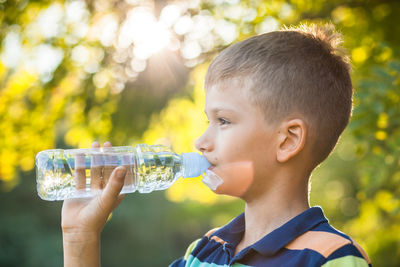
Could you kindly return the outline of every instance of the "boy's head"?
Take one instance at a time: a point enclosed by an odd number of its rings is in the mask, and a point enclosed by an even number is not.
[[[348,123],[352,108],[352,85],[350,77],[351,68],[348,62],[348,58],[339,46],[341,42],[341,36],[335,32],[333,25],[319,26],[315,25],[303,26],[296,28],[289,28],[256,36],[235,44],[221,52],[210,65],[205,80],[205,87],[208,95],[215,94],[210,92],[216,90],[227,97],[232,93],[240,94],[243,102],[247,102],[262,114],[260,124],[266,123],[269,127],[276,126],[289,119],[298,119],[302,125],[304,141],[302,147],[305,143],[310,155],[308,168],[314,168],[326,158],[335,146],[340,135]],[[197,147],[204,152],[201,143],[206,141],[204,136],[198,142]]]
[[[350,67],[347,57],[339,46],[341,42],[341,36],[335,32],[333,25],[321,26],[316,25],[304,26],[297,28],[290,28],[280,31],[272,32],[256,36],[230,46],[217,56],[211,64],[206,75],[205,88],[207,89],[214,85],[229,83],[234,79],[240,79],[243,86],[239,89],[246,91],[250,101],[262,110],[268,123],[276,123],[293,113],[301,114],[307,124],[313,147],[315,166],[323,161],[333,149],[340,135],[348,123],[352,107],[352,85],[350,77]]]

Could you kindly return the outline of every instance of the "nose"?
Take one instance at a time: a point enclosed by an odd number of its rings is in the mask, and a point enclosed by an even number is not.
[[[210,130],[206,130],[202,136],[197,139],[195,143],[195,147],[201,152],[203,153],[212,151],[214,148],[213,142],[210,140],[209,131]]]

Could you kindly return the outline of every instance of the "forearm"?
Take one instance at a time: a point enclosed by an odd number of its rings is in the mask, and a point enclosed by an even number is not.
[[[64,262],[64,267],[77,267],[81,266],[88,267],[100,267],[100,235],[96,234],[84,235],[72,233],[63,233],[63,240]]]

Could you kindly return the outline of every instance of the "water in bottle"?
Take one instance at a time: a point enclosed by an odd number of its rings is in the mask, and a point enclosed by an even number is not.
[[[129,146],[63,150],[61,149],[52,149],[39,152],[36,157],[37,190],[40,197],[45,200],[61,200],[72,198],[92,197],[99,193],[107,183],[111,173],[117,166],[124,166],[127,170],[124,185],[121,193],[129,193],[137,191],[141,193],[148,193],[154,190],[162,190],[168,188],[180,177],[197,177],[201,175],[210,167],[210,163],[204,157],[197,153],[185,153],[179,155],[166,146],[141,144],[134,147]]]

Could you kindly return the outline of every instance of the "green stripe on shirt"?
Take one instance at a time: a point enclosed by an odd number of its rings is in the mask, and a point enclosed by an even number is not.
[[[339,258],[329,261],[320,267],[367,267],[369,266],[365,259],[355,256],[350,255],[348,256],[347,256]]]
[[[190,244],[186,251],[185,256],[184,254],[184,258],[187,262],[189,256],[198,243],[201,239],[198,239],[196,240]]]
[[[213,263],[202,262],[198,259],[195,257],[191,255],[189,255],[188,260],[187,258],[185,267],[250,267],[252,266],[244,265],[239,263],[235,263],[232,265],[221,265]]]

